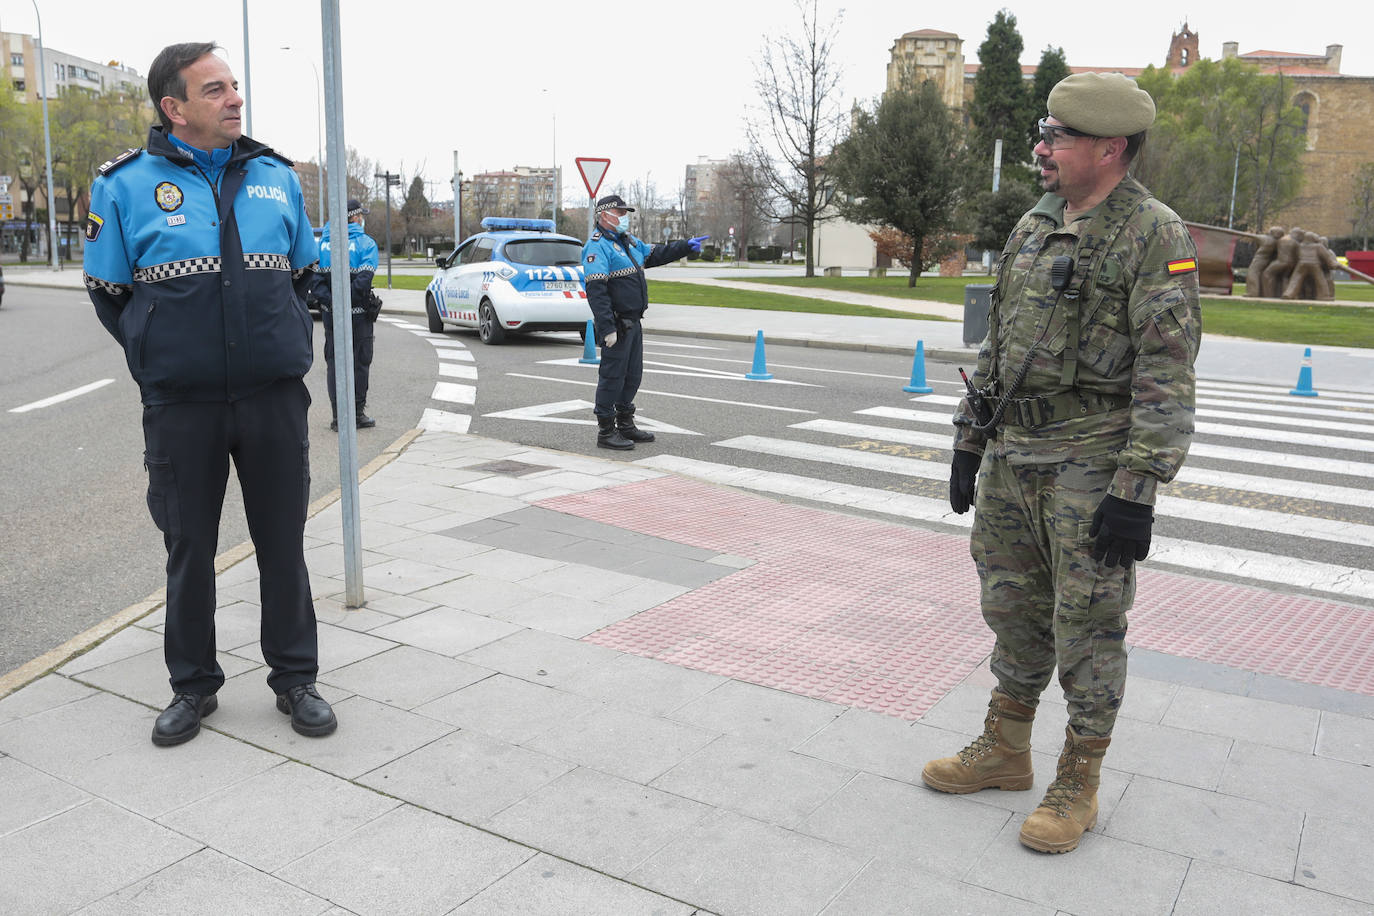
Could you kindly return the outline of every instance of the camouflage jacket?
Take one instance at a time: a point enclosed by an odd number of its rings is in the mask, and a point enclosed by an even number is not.
[[[1032,349],[1026,376],[1006,410],[992,445],[1012,463],[1052,463],[1116,453],[1118,468],[1108,492],[1128,501],[1153,504],[1158,484],[1171,480],[1184,460],[1194,427],[1195,359],[1199,348],[1201,327],[1195,245],[1179,217],[1128,176],[1096,208],[1068,225],[1063,224],[1064,199],[1049,193],[1019,221],[999,259],[987,337],[981,347],[973,382],[979,389],[994,380],[993,393],[1007,392]],[[969,426],[973,414],[965,398],[955,416],[955,447],[981,454],[989,438]],[[1051,287],[1051,264],[1060,254],[1073,258],[1073,277],[1063,296]],[[1067,349],[1077,304],[1077,350]]]

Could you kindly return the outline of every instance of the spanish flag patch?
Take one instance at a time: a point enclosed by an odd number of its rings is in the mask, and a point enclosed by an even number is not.
[[[1174,275],[1197,270],[1197,262],[1195,258],[1186,258],[1167,262],[1166,265],[1167,270],[1170,275]]]

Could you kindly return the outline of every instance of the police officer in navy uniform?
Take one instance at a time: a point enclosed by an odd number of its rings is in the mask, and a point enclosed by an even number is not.
[[[235,463],[260,573],[262,651],[277,707],[300,735],[321,736],[336,730],[337,717],[315,688],[318,665],[317,628],[302,544],[310,488],[305,374],[312,364],[312,321],[302,299],[318,252],[292,163],[242,133],[236,80],[213,43],[183,43],[164,47],[149,69],[149,92],[162,124],[150,128],[146,150],[132,150],[103,165],[94,184],[86,232],[85,280],[99,320],[124,348],[129,368],[142,396],[149,509],[168,549],[165,652],[174,699],[156,720],[151,739],[159,746],[177,745],[198,735],[202,717],[214,712],[225,675],[216,659],[214,559],[230,457]]]
[[[708,235],[651,246],[629,234],[630,213],[636,212],[614,193],[596,202],[597,228],[584,247],[583,260],[587,296],[594,320],[594,334],[602,349],[594,411],[598,424],[597,446],[621,450],[633,449],[635,442],[652,442],[655,436],[634,424],[634,399],[641,383],[643,359],[642,316],[647,308],[647,281],[643,269],[669,263],[699,250]]]
[[[365,232],[365,216],[370,212],[357,199],[350,199],[347,204],[347,219],[353,352],[354,356],[355,425],[358,429],[375,427],[376,421],[365,413],[365,408],[369,386],[370,367],[374,352],[374,325],[380,312],[381,301],[372,289],[373,278],[379,265],[378,245]],[[336,381],[332,308],[332,285],[330,277],[331,242],[332,222],[326,224],[319,242],[319,261],[315,268],[317,276],[311,294],[320,305],[325,333],[324,353],[327,365],[327,380],[331,409],[331,430],[337,430]]]

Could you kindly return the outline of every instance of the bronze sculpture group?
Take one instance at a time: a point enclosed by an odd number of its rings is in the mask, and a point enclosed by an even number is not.
[[[1247,296],[1290,299],[1334,300],[1333,271],[1342,266],[1327,245],[1327,239],[1294,226],[1286,235],[1282,227],[1275,226],[1261,237],[1248,269],[1245,292]]]

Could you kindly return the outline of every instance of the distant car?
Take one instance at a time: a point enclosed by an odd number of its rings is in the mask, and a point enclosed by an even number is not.
[[[5,289],[4,276],[3,272],[3,268],[0,268],[0,303],[4,302],[3,301],[3,297]]]
[[[435,258],[438,269],[426,290],[425,304],[430,332],[440,333],[451,327],[476,329],[483,344],[501,344],[508,334],[537,331],[584,330],[591,314],[586,297],[584,275],[581,264],[582,241],[555,233],[553,220],[486,217],[482,221],[483,231],[468,238],[450,254]]]

